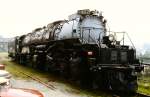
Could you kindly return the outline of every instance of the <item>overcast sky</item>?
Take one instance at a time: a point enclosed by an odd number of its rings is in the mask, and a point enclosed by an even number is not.
[[[150,0],[0,0],[0,35],[4,37],[13,37],[17,35],[20,35],[25,34],[30,32],[34,29],[38,27],[41,27],[48,24],[49,23],[55,21],[55,20],[66,19],[68,18],[68,15],[75,13],[77,10],[82,9],[95,9],[103,12],[103,14],[112,32],[113,31],[118,31],[116,32],[124,31],[128,33],[136,47],[140,48],[143,44],[148,43],[150,43]]]

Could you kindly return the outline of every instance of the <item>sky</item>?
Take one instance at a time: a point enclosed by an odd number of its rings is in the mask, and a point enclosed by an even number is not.
[[[150,0],[0,0],[0,35],[7,38],[21,35],[26,34],[30,32],[36,28],[41,27],[48,24],[49,23],[58,20],[67,19],[69,14],[70,15],[77,12],[77,10],[84,9],[88,9],[102,11],[104,17],[107,21],[107,26],[108,24],[111,31],[122,32],[127,32],[135,45],[136,48],[142,48],[144,44],[150,44],[150,13],[149,9],[150,9],[149,3],[150,5]]]

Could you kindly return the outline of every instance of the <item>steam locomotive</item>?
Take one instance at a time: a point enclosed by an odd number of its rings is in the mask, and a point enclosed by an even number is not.
[[[28,65],[34,68],[42,69],[50,72],[55,73],[68,79],[72,79],[73,80],[78,81],[84,86],[88,86],[96,88],[101,88],[110,89],[116,91],[136,92],[138,86],[137,81],[137,77],[136,73],[142,71],[143,67],[140,63],[136,56],[136,51],[133,47],[123,44],[116,40],[115,35],[107,33],[106,25],[106,21],[101,13],[95,10],[93,11],[86,9],[84,10],[78,10],[77,13],[70,15],[68,20],[62,20],[56,21],[45,26],[41,28],[38,28],[29,33],[25,35],[15,37],[8,45],[9,51],[8,49],[9,56],[17,62],[21,64],[26,66]]]

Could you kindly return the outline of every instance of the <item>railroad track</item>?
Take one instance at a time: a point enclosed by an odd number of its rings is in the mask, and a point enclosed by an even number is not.
[[[53,85],[49,84],[48,84],[44,82],[40,79],[36,77],[34,77],[26,73],[19,71],[17,72],[21,73],[26,76],[38,82],[51,89],[54,90],[55,88]]]
[[[23,74],[24,75],[38,82],[51,89],[54,90],[55,88],[53,85],[49,84],[48,84],[44,82],[40,79],[36,77],[33,77],[33,76],[23,72],[19,71],[18,72]],[[148,95],[140,93],[137,92],[134,97],[150,97],[150,95]],[[123,96],[115,95],[115,94],[111,97],[121,97]],[[130,95],[129,97],[131,97]]]

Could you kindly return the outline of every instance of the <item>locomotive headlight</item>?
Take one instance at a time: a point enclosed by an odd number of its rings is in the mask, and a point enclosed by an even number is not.
[[[115,40],[115,38],[113,34],[110,34],[109,37],[110,42],[111,41]]]
[[[88,51],[87,54],[87,55],[92,56],[93,54],[93,52],[92,51]]]

